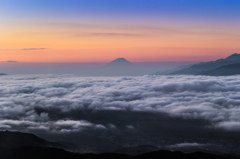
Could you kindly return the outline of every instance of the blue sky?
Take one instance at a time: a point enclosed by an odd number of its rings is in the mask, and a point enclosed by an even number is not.
[[[167,18],[171,18],[175,19],[180,18],[183,20],[189,19],[192,20],[207,20],[217,22],[223,22],[236,21],[239,16],[240,12],[239,8],[240,6],[240,0],[113,0],[52,0],[9,0],[5,1],[0,1],[1,6],[2,14],[1,18],[10,18],[14,19],[23,18],[29,19],[34,18],[46,19],[44,20],[55,18],[76,18],[80,17],[87,18],[85,17],[94,18],[101,18],[102,15],[105,18],[114,19],[114,17],[120,18],[122,20],[139,19],[146,18],[158,19],[162,17]]]

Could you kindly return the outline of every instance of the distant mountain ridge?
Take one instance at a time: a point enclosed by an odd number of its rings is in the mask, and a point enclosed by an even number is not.
[[[222,66],[218,68],[206,71],[201,72],[199,75],[217,76],[223,76],[236,75],[240,74],[240,63],[234,63],[236,64],[231,64]]]
[[[226,58],[226,60],[240,60],[240,54],[235,53],[231,55]]]
[[[240,63],[240,54],[235,53],[231,55],[224,59],[219,59],[215,61],[205,62],[200,63],[189,66],[189,67],[177,70],[173,70],[173,71],[167,74],[172,75],[206,75],[203,73],[206,73],[209,75],[211,75],[211,73],[209,71],[208,74],[207,71],[208,71],[216,69],[218,70],[214,70],[219,72],[218,75],[229,75],[238,74],[237,71],[231,72],[233,73],[227,73],[223,71],[231,71],[227,69],[232,69],[233,69],[234,66],[238,66],[237,65],[233,65],[231,64],[233,64]],[[232,65],[233,66],[229,67],[231,66],[225,67],[222,66]],[[225,68],[222,71],[223,73],[221,74],[221,70],[221,69]],[[214,74],[212,71],[212,75],[215,75]],[[219,68],[222,67],[223,67],[223,68]]]

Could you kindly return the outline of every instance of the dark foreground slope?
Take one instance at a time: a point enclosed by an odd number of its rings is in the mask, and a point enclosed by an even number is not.
[[[62,145],[57,143],[47,141],[36,136],[32,134],[17,132],[4,131],[0,131],[0,147],[6,149],[12,149],[23,146],[33,146],[50,147],[60,148],[64,148],[66,147]]]
[[[12,150],[8,150],[3,153],[0,154],[2,159],[51,159],[55,158],[60,159],[160,159],[158,158],[165,159],[233,159],[235,158],[230,156],[224,155],[217,155],[209,154],[201,152],[198,152],[187,154],[180,152],[177,151],[173,152],[167,150],[163,150],[157,151],[152,152],[136,156],[112,153],[94,154],[81,154],[68,152],[64,150],[54,148],[36,147],[20,147]]]
[[[178,151],[173,152],[166,150],[155,151],[134,156],[132,155],[128,155],[113,153],[91,154],[85,154],[73,153],[65,150],[61,148],[62,145],[44,140],[32,134],[23,133],[15,132],[4,131],[0,133],[0,158],[3,159],[55,159],[53,158],[62,159],[155,159],[159,158],[164,159],[233,159],[235,158],[230,156],[224,155],[215,155],[202,152],[198,152],[186,154]],[[150,148],[154,150],[154,146]],[[145,145],[144,149],[147,147]],[[149,145],[148,148],[149,150]]]
[[[158,151],[159,149],[160,148],[149,145],[139,145],[141,146],[127,147],[119,149],[118,149],[114,152],[120,154],[132,155],[136,156],[139,155],[155,151]]]

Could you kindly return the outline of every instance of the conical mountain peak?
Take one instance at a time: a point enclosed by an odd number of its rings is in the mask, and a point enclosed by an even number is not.
[[[111,62],[126,62],[131,63],[129,61],[124,58],[118,58],[115,60]]]
[[[107,64],[106,66],[115,67],[126,67],[133,66],[133,64],[124,58],[117,58],[117,59]]]

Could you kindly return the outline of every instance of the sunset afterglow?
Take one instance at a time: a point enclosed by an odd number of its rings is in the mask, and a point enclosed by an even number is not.
[[[65,1],[61,0],[57,1],[50,0],[9,0],[0,2],[0,28],[1,32],[0,45],[0,49],[1,61],[14,60],[24,62],[108,62],[119,57],[124,57],[133,62],[140,62],[145,61],[149,62],[162,61],[206,61],[211,60],[225,56],[235,52],[239,52],[240,34],[239,8],[240,2],[232,0],[228,1],[220,0],[214,0],[210,2],[205,0],[200,0],[192,1],[186,0],[182,1],[174,0],[150,0],[149,2],[144,0],[134,0],[130,1],[126,0],[117,1],[105,0],[101,1],[95,0],[81,1],[73,0]]]

